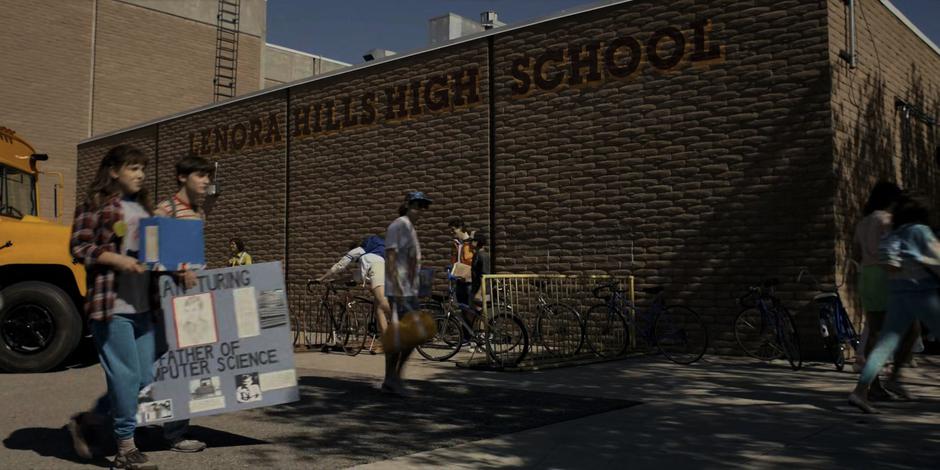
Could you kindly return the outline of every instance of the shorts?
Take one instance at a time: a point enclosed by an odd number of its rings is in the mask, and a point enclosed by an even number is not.
[[[859,286],[860,298],[863,309],[867,312],[883,312],[887,310],[888,296],[888,274],[881,266],[864,266],[859,276]]]
[[[364,279],[364,284],[368,284],[371,290],[385,286],[385,262],[373,262],[370,266],[368,271]]]

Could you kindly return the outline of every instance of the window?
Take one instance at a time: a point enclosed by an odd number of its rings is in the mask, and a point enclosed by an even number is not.
[[[16,169],[0,166],[0,215],[20,218],[26,215],[37,216],[35,196],[34,176]]]

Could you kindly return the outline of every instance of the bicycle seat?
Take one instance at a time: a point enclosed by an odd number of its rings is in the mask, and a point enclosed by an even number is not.
[[[653,295],[658,294],[664,291],[666,289],[662,286],[655,286],[653,287],[648,288],[644,288],[643,287],[642,292]]]
[[[835,293],[839,290],[838,289],[835,285],[827,284],[823,284],[818,287],[818,288],[821,292],[830,293]]]
[[[814,301],[821,301],[836,298],[838,297],[836,293],[830,292],[826,292],[815,295],[813,298]]]

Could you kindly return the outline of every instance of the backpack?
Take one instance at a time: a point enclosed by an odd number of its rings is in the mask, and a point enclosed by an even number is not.
[[[374,254],[379,256],[383,258],[385,257],[385,244],[384,239],[380,237],[375,235],[371,235],[365,239],[362,243],[362,247],[366,254]]]

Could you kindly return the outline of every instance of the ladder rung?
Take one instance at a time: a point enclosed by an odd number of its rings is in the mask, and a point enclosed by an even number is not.
[[[233,2],[224,0],[220,0],[219,3],[225,5],[233,6],[238,7],[238,2]]]
[[[236,40],[232,40],[220,37],[219,36],[218,41],[231,43],[233,44],[237,44],[237,42]]]
[[[229,70],[236,70],[232,67],[230,67],[222,65],[219,65],[216,67]]]
[[[230,48],[218,47],[218,50],[226,52],[237,52],[237,50],[232,48]]]
[[[238,16],[238,13],[239,12],[222,9],[220,11],[219,9],[219,14],[226,14]]]

